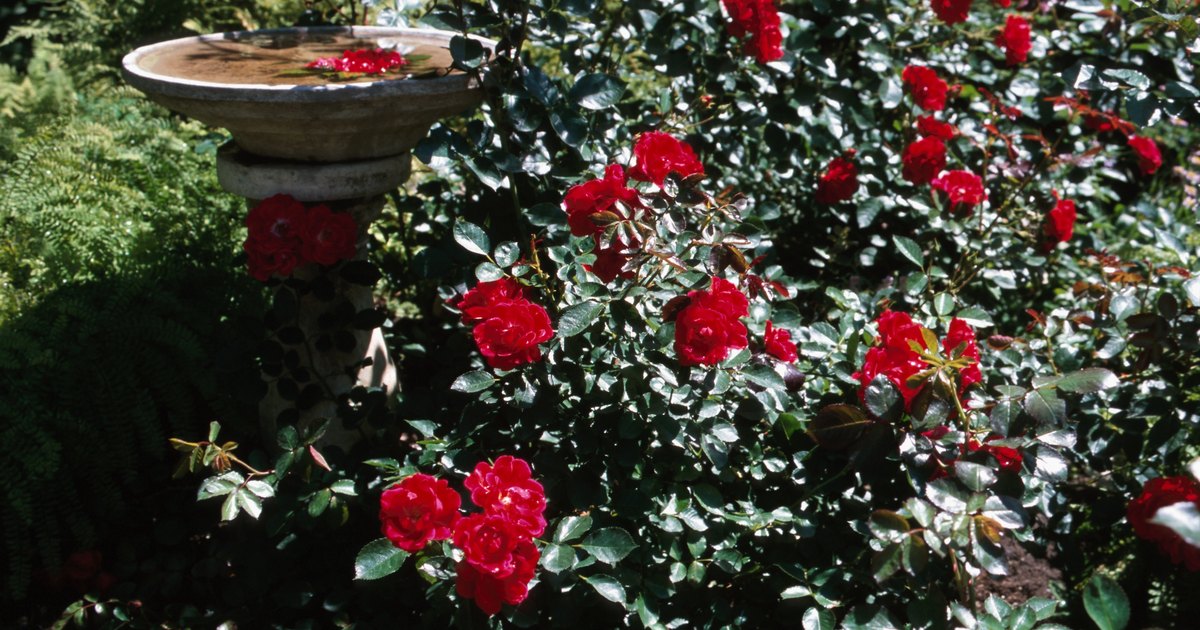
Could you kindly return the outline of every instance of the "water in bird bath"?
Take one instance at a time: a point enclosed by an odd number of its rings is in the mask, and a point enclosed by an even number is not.
[[[176,45],[160,48],[145,55],[138,64],[142,69],[159,75],[209,83],[256,85],[320,85],[332,83],[352,83],[461,74],[451,69],[452,57],[445,40],[417,37],[363,37],[344,32],[269,32],[232,33],[221,39],[209,38],[184,40]],[[399,69],[380,74],[324,72],[306,69],[307,65],[319,59],[340,57],[346,51],[378,49],[399,51],[409,61]]]

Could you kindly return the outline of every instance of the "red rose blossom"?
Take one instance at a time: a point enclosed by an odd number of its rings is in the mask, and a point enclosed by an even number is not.
[[[1058,200],[1056,204],[1049,212],[1043,227],[1043,249],[1048,252],[1057,244],[1069,241],[1073,234],[1073,228],[1077,217],[1076,206],[1074,200]]]
[[[550,340],[555,335],[548,315],[543,307],[526,300],[512,300],[498,303],[483,310],[485,317],[473,330],[473,335],[481,353],[490,366],[497,369],[510,370],[524,364],[539,360],[541,356],[539,344]]]
[[[822,204],[833,204],[850,200],[858,188],[857,169],[853,161],[845,157],[837,157],[832,160],[818,180],[815,200]]]
[[[306,210],[304,205],[289,195],[276,195],[260,202],[247,214],[248,237],[243,245],[248,257],[248,267],[251,275],[261,281],[266,281],[274,274],[285,276],[290,275],[297,265],[304,261],[301,254],[306,220]]]
[[[1011,5],[1011,0],[994,0],[995,4],[1003,8],[1009,8]]]
[[[909,387],[906,381],[909,377],[925,369],[926,365],[909,345],[908,341],[913,341],[925,348],[924,340],[919,327],[907,313],[885,310],[876,321],[879,333],[877,345],[868,349],[862,369],[851,376],[860,382],[860,399],[865,399],[866,388],[874,378],[881,374],[885,375],[897,388],[905,402],[905,410],[909,409],[913,400],[920,391],[920,387]]]
[[[1127,142],[1136,155],[1138,162],[1138,167],[1142,174],[1147,175],[1153,174],[1162,164],[1162,158],[1161,153],[1157,145],[1153,139],[1142,136],[1130,136]]]
[[[471,475],[464,481],[465,488],[470,492],[471,500],[488,514],[494,514],[506,517],[515,525],[532,537],[540,536],[545,530],[546,522],[543,516],[546,505],[544,490],[541,484],[532,478],[529,464],[521,459],[506,455],[498,457],[494,465],[483,462],[478,463]]]
[[[783,329],[775,328],[769,319],[766,323],[766,329],[764,335],[765,349],[767,353],[775,358],[789,363],[796,361],[798,357],[797,350],[795,343],[791,341],[791,335],[789,331]]]
[[[959,371],[960,382],[959,384],[960,392],[972,385],[982,381],[982,376],[979,366],[980,355],[976,341],[975,333],[971,326],[961,319],[953,318],[950,324],[943,342],[943,352],[950,357],[961,345],[965,344],[961,356],[974,360],[970,364]]]
[[[593,215],[602,212],[610,212],[622,219],[630,218],[621,209],[618,203],[629,209],[641,207],[640,199],[637,191],[626,186],[626,173],[620,165],[610,165],[606,170],[603,179],[595,179],[575,186],[568,190],[563,202],[572,234],[576,236],[596,235],[604,231],[604,226],[593,221]]]
[[[957,134],[957,129],[949,123],[940,121],[932,116],[924,115],[917,117],[917,129],[919,134],[924,137],[932,137],[945,141],[953,139]]]
[[[496,578],[504,578],[510,576],[517,570],[520,560],[516,557],[519,544],[529,541],[528,533],[514,523],[504,514],[472,514],[461,518],[456,522],[453,533],[453,544],[464,552],[465,560],[482,572]]]
[[[905,410],[910,409],[912,402],[922,387],[910,387],[906,379],[928,367],[908,342],[915,342],[919,347],[927,348],[919,326],[907,313],[885,310],[876,321],[879,333],[876,345],[868,349],[862,369],[852,375],[860,384],[860,399],[865,400],[866,387],[879,375],[884,375],[895,385],[905,401]],[[970,365],[960,370],[960,391],[983,380],[978,364],[980,357],[973,329],[963,321],[955,318],[951,323],[943,343],[943,351],[948,355],[965,343],[961,356],[973,359]]]
[[[960,23],[966,21],[973,0],[930,0],[931,8],[940,20],[947,24],[951,24]]]
[[[495,281],[481,282],[467,292],[453,306],[460,311],[463,323],[468,324],[478,323],[489,317],[489,310],[498,304],[516,301],[528,301],[526,288],[516,280],[507,276]]]
[[[969,214],[973,208],[987,199],[987,194],[980,177],[968,171],[958,170],[948,172],[931,181],[932,187],[946,194],[953,210],[966,210]]]
[[[1141,494],[1128,505],[1127,518],[1137,536],[1153,543],[1162,551],[1168,555],[1174,564],[1183,564],[1190,571],[1200,570],[1200,549],[1189,544],[1171,529],[1165,526],[1150,522],[1159,509],[1181,502],[1190,502],[1200,507],[1200,484],[1190,477],[1178,476],[1152,479],[1146,483]]]
[[[921,66],[909,65],[902,71],[902,82],[918,106],[928,111],[939,111],[945,108],[948,89],[946,82],[939,78],[934,70]]]
[[[409,62],[398,52],[378,48],[374,49],[345,50],[341,57],[320,58],[307,64],[305,68],[339,72],[374,74],[382,74],[388,71],[406,66]]]
[[[746,54],[754,56],[759,63],[767,63],[783,57],[782,45],[781,21],[773,0],[721,0],[730,18],[727,28],[730,35],[736,38],[750,36],[745,48]]]
[[[902,177],[912,183],[918,185],[930,183],[946,167],[946,148],[944,142],[939,138],[931,136],[917,140],[906,147],[902,155]]]
[[[461,503],[460,495],[450,488],[447,481],[417,472],[384,491],[380,499],[380,520],[383,534],[397,547],[411,553],[421,551],[429,541],[449,538],[460,516],[458,511]]]
[[[688,293],[689,302],[675,317],[675,349],[682,366],[715,365],[727,358],[731,350],[748,347],[747,329],[738,319],[748,315],[748,300],[733,284],[721,278],[713,277],[710,290],[694,290]]]
[[[353,217],[345,213],[334,213],[326,205],[317,205],[308,209],[302,237],[302,246],[301,251],[304,259],[323,265],[331,265],[355,257],[358,228]]]
[[[512,573],[502,579],[482,570],[466,560],[458,563],[456,573],[456,591],[460,597],[474,600],[477,606],[488,616],[497,614],[505,603],[515,606],[524,601],[528,593],[528,583],[533,579],[540,555],[535,545],[528,540],[522,540],[517,543],[512,552],[514,567]]]
[[[704,168],[689,145],[666,133],[654,131],[640,134],[633,151],[637,163],[629,171],[629,176],[636,180],[651,182],[661,186],[669,173],[675,172],[679,177],[686,177],[695,174],[704,174]]]
[[[996,38],[996,44],[1005,50],[1007,66],[1015,66],[1025,62],[1031,49],[1031,29],[1027,20],[1017,15],[1008,15],[1004,29]]]
[[[634,270],[622,271],[631,257],[623,252],[629,248],[619,238],[607,247],[601,247],[598,241],[593,252],[596,257],[596,262],[590,265],[585,264],[584,268],[593,273],[605,284],[611,284],[617,277],[625,279],[633,278],[635,274]]]

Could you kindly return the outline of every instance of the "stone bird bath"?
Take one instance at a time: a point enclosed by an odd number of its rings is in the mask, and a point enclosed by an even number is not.
[[[450,42],[455,33],[433,30],[372,27],[309,27],[223,33],[174,40],[138,48],[123,59],[125,80],[161,105],[214,127],[226,128],[234,139],[217,153],[217,172],[224,189],[247,198],[250,204],[277,194],[288,194],[305,203],[320,203],[351,213],[359,227],[357,258],[365,258],[367,226],[382,210],[385,194],[399,188],[410,176],[411,150],[438,120],[476,107],[483,97],[478,78],[451,68]],[[357,331],[354,349],[301,352],[303,366],[322,379],[335,396],[347,393],[357,384],[395,391],[398,379],[380,330]],[[394,49],[417,60],[397,74],[340,76],[335,79],[299,71],[309,62],[353,49]],[[294,405],[281,396],[272,379],[264,376],[269,392],[259,407],[266,437],[272,444],[278,414]],[[316,334],[323,306],[311,296],[301,298],[296,322],[309,340]],[[372,295],[368,288],[335,280],[336,291],[358,310],[371,307]],[[301,422],[336,417],[336,402],[327,399],[295,419]],[[346,444],[355,434],[337,430],[336,420],[327,441]],[[308,279],[321,272],[305,266],[293,275]],[[356,366],[369,356],[371,363],[354,374],[346,366]],[[475,37],[489,52],[496,43]]]

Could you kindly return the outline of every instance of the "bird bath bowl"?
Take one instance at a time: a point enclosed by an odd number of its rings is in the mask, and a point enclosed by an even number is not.
[[[123,58],[124,78],[154,101],[170,109],[231,133],[233,140],[217,153],[217,174],[222,187],[253,202],[283,193],[305,203],[322,203],[353,217],[359,229],[356,259],[366,258],[367,226],[380,215],[386,193],[400,188],[410,175],[411,151],[436,121],[476,107],[483,97],[479,76],[453,69],[449,45],[456,33],[433,30],[372,27],[310,27],[224,33],[179,39],[139,48]],[[321,335],[330,300],[301,295],[293,327],[302,331],[305,341],[285,344],[299,355],[299,370],[320,380],[334,397],[344,396],[358,385],[393,392],[398,388],[396,369],[388,356],[381,329],[353,330],[353,348],[323,349],[308,342]],[[265,438],[272,444],[279,421],[306,423],[336,416],[337,404],[331,397],[301,412],[280,387],[281,378],[263,375],[269,389],[259,408]],[[343,73],[305,69],[315,59],[341,57],[344,51],[372,50],[399,51],[410,62],[384,74]],[[306,283],[324,275],[333,284],[335,299],[359,312],[373,307],[371,288],[339,280],[336,273],[311,263],[297,267],[292,277]],[[323,441],[346,445],[362,434],[340,426],[340,420]],[[487,52],[495,49],[493,41],[474,37]]]
[[[465,72],[451,69],[450,39],[457,34],[435,30],[374,27],[310,27],[222,33],[172,40],[136,49],[123,59],[125,80],[161,105],[215,127],[227,128],[240,148],[257,156],[296,161],[329,163],[381,158],[407,153],[425,136],[433,122],[472,108],[483,99],[478,80]],[[303,72],[306,65],[319,58],[340,56],[344,50],[391,49],[418,59],[396,73],[335,78]],[[475,37],[489,51],[496,43]]]

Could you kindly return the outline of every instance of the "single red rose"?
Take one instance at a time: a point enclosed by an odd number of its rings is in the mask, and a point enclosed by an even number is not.
[[[610,284],[617,278],[627,279],[633,278],[636,273],[632,270],[625,271],[624,269],[631,256],[623,252],[630,248],[619,238],[607,247],[601,247],[598,242],[593,252],[596,256],[596,261],[590,265],[584,265],[585,269],[593,273],[605,284]]]
[[[1076,205],[1074,200],[1058,200],[1056,204],[1049,212],[1043,227],[1043,249],[1048,252],[1057,244],[1069,241],[1073,234],[1073,228],[1077,218]]]
[[[517,556],[517,549],[520,543],[530,541],[528,533],[503,514],[486,513],[473,514],[460,518],[456,523],[453,534],[453,544],[462,550],[466,561],[482,572],[496,578],[504,578],[513,574],[518,568],[521,561]]]
[[[971,326],[961,319],[953,318],[950,324],[943,342],[943,351],[948,356],[952,356],[959,347],[964,346],[960,356],[973,360],[970,365],[959,372],[960,381],[959,385],[960,393],[972,385],[982,381],[982,376],[979,365],[980,353],[977,345],[975,332]]]
[[[796,361],[798,357],[797,350],[795,343],[791,341],[791,335],[789,331],[783,329],[775,328],[769,319],[766,324],[766,328],[764,336],[764,340],[766,352],[777,359],[790,363]]]
[[[1009,8],[1011,5],[1011,0],[994,0],[995,4],[1003,8]]]
[[[460,597],[474,600],[476,604],[486,615],[490,616],[499,612],[503,604],[518,605],[525,600],[528,593],[528,583],[533,579],[540,555],[535,545],[531,541],[521,540],[516,545],[512,554],[515,566],[513,572],[506,577],[500,578],[479,569],[467,561],[458,562],[456,573],[456,591]]]
[[[918,185],[930,183],[946,167],[946,149],[944,141],[937,137],[930,136],[917,140],[907,146],[902,155],[902,177],[912,183]]]
[[[248,214],[246,220],[248,235],[243,247],[248,256],[248,265],[251,276],[265,282],[272,274],[289,275],[303,260],[301,252],[306,221],[306,210],[304,205],[289,195],[275,195],[258,203]]]
[[[948,172],[933,180],[931,184],[933,188],[941,191],[947,195],[952,211],[964,210],[969,214],[975,207],[987,199],[987,194],[980,177],[968,171],[958,170]]]
[[[510,370],[520,365],[537,361],[542,357],[539,344],[550,340],[555,335],[548,315],[543,307],[525,300],[516,300],[498,303],[486,309],[485,319],[475,326],[473,335],[482,355],[490,366],[497,369]]]
[[[686,177],[695,174],[704,174],[704,168],[689,145],[666,133],[654,131],[644,133],[639,136],[633,151],[636,163],[629,171],[629,176],[636,180],[651,182],[661,186],[668,174],[674,172],[680,177]]]
[[[478,283],[475,287],[467,291],[453,306],[460,311],[463,323],[468,324],[478,323],[488,318],[490,309],[498,304],[516,301],[528,301],[526,288],[513,278],[505,277],[498,280]]]
[[[305,260],[324,265],[331,265],[355,257],[358,228],[354,218],[345,213],[334,213],[326,205],[318,205],[308,209],[303,231],[301,252]]]
[[[1005,50],[1007,66],[1015,66],[1025,62],[1031,49],[1031,27],[1027,20],[1017,15],[1008,15],[1004,29],[996,38],[996,44]]]
[[[1127,143],[1134,152],[1138,161],[1138,167],[1142,174],[1147,175],[1153,174],[1162,164],[1162,158],[1161,153],[1156,143],[1153,139],[1142,136],[1129,136]]]
[[[723,278],[712,277],[709,290],[694,290],[689,292],[688,296],[692,304],[698,304],[722,313],[727,317],[735,320],[749,315],[749,302],[747,298],[734,284]]]
[[[918,106],[928,111],[939,111],[945,108],[948,89],[946,82],[939,78],[936,72],[928,67],[910,65],[905,67],[902,73],[902,82],[906,89],[912,96]]]
[[[833,204],[850,200],[858,188],[857,169],[853,161],[844,157],[837,157],[832,160],[818,180],[815,200],[822,204]]]
[[[709,290],[694,290],[688,293],[688,304],[676,315],[675,348],[682,365],[716,365],[726,358],[731,350],[748,347],[747,329],[738,319],[748,316],[748,300],[735,285],[722,278],[713,277]]]
[[[531,537],[539,536],[545,531],[546,522],[543,516],[546,505],[544,490],[540,483],[532,479],[530,466],[524,460],[505,455],[498,458],[494,465],[481,461],[464,482],[473,502],[490,514],[498,514],[507,518]]]
[[[909,409],[913,400],[920,391],[921,387],[910,387],[906,381],[909,377],[925,369],[926,365],[909,345],[909,341],[915,342],[922,347],[926,347],[919,327],[907,313],[886,310],[876,320],[879,334],[877,339],[878,345],[868,349],[862,368],[851,376],[860,382],[860,400],[864,400],[867,387],[873,379],[883,373],[897,388],[905,402],[905,410]]]
[[[578,236],[596,235],[604,231],[605,226],[593,221],[593,215],[602,212],[610,212],[622,219],[630,218],[628,213],[621,210],[643,207],[637,191],[626,186],[626,173],[620,165],[610,165],[606,170],[603,179],[596,179],[571,187],[564,198],[564,205],[572,235]]]
[[[382,532],[396,547],[411,553],[421,551],[429,541],[446,539],[450,537],[459,518],[460,495],[450,488],[446,479],[438,479],[422,473],[417,473],[406,478],[384,491],[380,499],[380,519]]]
[[[1189,544],[1170,528],[1150,522],[1159,509],[1176,503],[1189,502],[1200,506],[1200,484],[1190,477],[1178,476],[1152,479],[1146,483],[1141,494],[1128,505],[1127,518],[1137,536],[1153,543],[1162,551],[1168,555],[1174,564],[1183,564],[1190,571],[1200,570],[1200,549]]]
[[[931,8],[940,20],[947,24],[952,24],[964,22],[967,18],[973,0],[931,0]]]
[[[924,115],[917,117],[917,125],[918,133],[924,137],[931,137],[946,141],[953,139],[957,134],[957,128],[949,123],[940,121],[932,116]]]
[[[345,50],[341,57],[319,58],[307,64],[305,68],[339,72],[374,74],[382,74],[391,70],[401,68],[409,62],[398,52],[378,48],[374,49]]]
[[[997,460],[999,468],[999,472],[1005,472],[1019,474],[1023,466],[1023,457],[1020,452],[1016,449],[1009,447],[990,445],[985,444],[983,449],[990,454]]]
[[[782,58],[783,54],[782,47],[781,21],[773,0],[721,0],[731,18],[726,30],[735,38],[750,37],[745,46],[745,53],[756,58],[759,63],[768,63]]]

